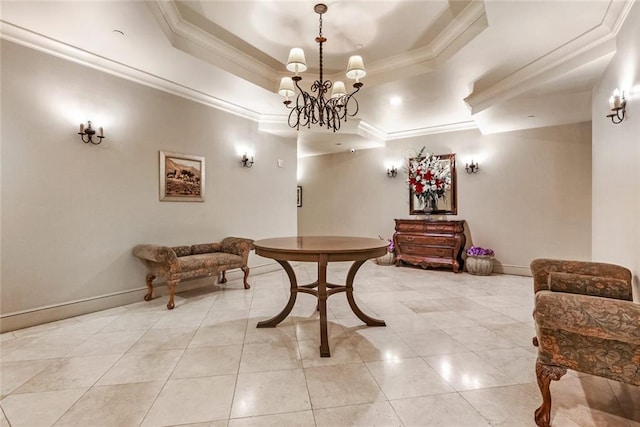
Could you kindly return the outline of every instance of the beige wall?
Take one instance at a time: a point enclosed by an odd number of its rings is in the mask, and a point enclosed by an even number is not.
[[[635,3],[617,37],[617,51],[603,77],[594,89],[592,110],[593,122],[593,232],[592,236],[593,246],[592,256],[594,260],[619,264],[629,268],[634,273],[634,298],[640,302],[640,53],[640,3]],[[624,89],[627,95],[627,117],[621,124],[615,125],[605,116],[609,113],[608,100],[615,88]]]
[[[394,230],[394,218],[409,218],[408,194],[403,160],[415,154],[424,145],[428,151],[438,154],[457,153],[458,215],[449,218],[467,220],[467,246],[472,244],[492,248],[497,252],[498,269],[509,273],[528,275],[530,261],[538,257],[554,257],[572,259],[591,259],[591,127],[590,123],[576,124],[482,136],[478,131],[457,132],[393,141],[382,148],[299,159],[299,184],[303,186],[303,206],[298,212],[299,234],[340,234],[390,237]],[[385,162],[394,160],[400,165],[398,177],[391,179],[386,176]],[[480,172],[471,176],[464,171],[464,164],[473,158],[480,163]]]
[[[255,238],[296,233],[297,212],[295,205],[296,167],[296,141],[257,132],[257,123],[175,96],[4,41],[2,45],[2,148],[1,164],[2,200],[1,227],[2,279],[1,298],[2,329],[7,330],[141,298],[145,272],[142,266],[131,254],[133,245],[144,242],[173,245],[213,241],[232,235]],[[201,155],[206,157],[206,201],[202,203],[159,202],[158,150]],[[81,120],[93,120],[95,125],[104,126],[106,138],[100,147],[84,144],[76,133]],[[239,145],[254,147],[256,163],[251,169],[242,168],[236,150]],[[268,261],[252,257],[251,266],[257,267]],[[277,159],[284,159],[286,168],[277,168]]]

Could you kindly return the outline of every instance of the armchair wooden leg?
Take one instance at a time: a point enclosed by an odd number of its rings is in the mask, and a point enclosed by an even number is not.
[[[222,270],[224,271],[221,271],[221,275],[218,283],[219,283],[223,284],[227,282],[226,275],[226,270]]]
[[[144,298],[145,301],[148,301],[152,299],[153,289],[152,283],[153,281],[156,277],[155,275],[149,273],[146,277],[146,285],[148,289],[148,291]]]
[[[175,306],[174,302],[175,288],[179,281],[175,280],[176,281],[168,281],[167,283],[169,291],[169,300],[167,304],[167,309],[172,310]]]
[[[549,365],[542,364],[539,359],[536,362],[536,373],[538,385],[542,396],[542,404],[535,412],[535,422],[540,427],[550,427],[551,398],[550,389],[550,384],[551,380],[557,381],[566,373],[567,369],[559,366]]]
[[[249,274],[250,268],[247,266],[241,268],[244,273],[244,287],[245,289],[249,289],[250,287],[249,283],[247,281]]]

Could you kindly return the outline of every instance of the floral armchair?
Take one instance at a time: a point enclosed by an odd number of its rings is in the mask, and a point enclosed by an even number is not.
[[[612,264],[544,259],[537,259],[530,264],[534,280],[535,302],[534,316],[536,329],[534,345],[538,346],[538,357],[536,363],[537,380],[542,396],[542,404],[535,412],[535,421],[538,426],[550,427],[551,396],[550,391],[550,380],[559,380],[568,369],[599,376],[634,385],[640,385],[640,304],[632,302],[631,273],[628,269]]]

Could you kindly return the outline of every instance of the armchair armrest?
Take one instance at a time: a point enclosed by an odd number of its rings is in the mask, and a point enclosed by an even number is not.
[[[549,290],[549,272],[560,272],[590,276],[599,276],[623,280],[628,283],[630,288],[632,275],[628,269],[614,264],[591,262],[558,260],[552,259],[535,259],[530,265],[534,280],[534,293],[543,290]]]
[[[634,302],[593,296],[547,291],[541,291],[536,294],[534,316],[537,329],[562,330],[582,335],[640,345],[640,305]]]
[[[250,251],[254,249],[253,240],[244,238],[234,237],[227,237],[220,242],[220,250],[223,252],[234,254],[242,257],[243,261],[245,265],[247,264]]]
[[[177,257],[174,251],[169,247],[150,244],[141,244],[136,246],[135,246],[132,252],[137,257],[143,260],[158,263],[165,263],[172,264],[177,262]]]

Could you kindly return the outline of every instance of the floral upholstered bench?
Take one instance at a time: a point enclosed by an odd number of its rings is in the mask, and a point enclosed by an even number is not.
[[[247,281],[249,273],[248,260],[249,253],[253,248],[253,240],[244,238],[232,237],[227,237],[219,243],[209,243],[186,246],[169,247],[150,244],[142,244],[135,246],[132,253],[143,262],[148,270],[146,281],[148,291],[144,298],[146,302],[152,298],[153,290],[152,281],[157,277],[161,277],[166,280],[169,291],[169,300],[167,304],[168,309],[174,309],[174,302],[175,288],[181,280],[208,275],[221,275],[218,283],[226,283],[225,271],[230,269],[239,268],[244,272],[244,288],[249,290],[250,286]]]

